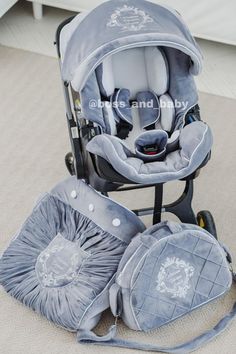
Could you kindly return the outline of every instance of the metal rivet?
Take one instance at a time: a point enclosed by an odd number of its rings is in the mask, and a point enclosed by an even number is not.
[[[74,199],[78,198],[77,197],[77,193],[76,190],[73,190],[71,193],[71,197]]]
[[[92,212],[93,212],[95,208],[93,204],[90,204],[89,207],[89,211]]]
[[[117,218],[112,221],[112,225],[116,227],[119,227],[121,223],[120,219]]]

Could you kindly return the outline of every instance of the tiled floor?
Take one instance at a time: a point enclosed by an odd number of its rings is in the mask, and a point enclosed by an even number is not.
[[[36,20],[33,18],[31,4],[25,1],[19,1],[13,8],[0,19],[0,44],[11,47],[23,49],[50,56],[56,56],[56,51],[53,43],[56,29],[62,20],[72,15],[72,12],[44,6],[44,16],[42,20]],[[236,76],[235,72],[236,50],[236,46],[232,46],[204,40],[198,40],[203,52],[205,60],[203,73],[197,80],[198,87],[200,91],[227,97],[236,99]]]

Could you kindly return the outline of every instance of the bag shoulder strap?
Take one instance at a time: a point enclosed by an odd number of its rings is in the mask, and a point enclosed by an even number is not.
[[[106,336],[97,336],[94,332],[87,330],[82,330],[78,331],[77,337],[78,343],[89,344],[95,344],[105,346],[109,346],[125,348],[135,349],[139,350],[161,352],[166,353],[181,354],[188,353],[195,350],[199,348],[203,345],[209,342],[223,332],[228,326],[236,315],[236,301],[233,307],[230,313],[229,313],[220,320],[215,327],[207,331],[193,339],[180,345],[169,347],[157,346],[159,345],[141,343],[133,341],[125,340],[119,338],[115,338],[117,330],[117,321],[119,317],[117,314],[115,324],[111,326]],[[236,281],[236,275],[233,274],[234,281]]]

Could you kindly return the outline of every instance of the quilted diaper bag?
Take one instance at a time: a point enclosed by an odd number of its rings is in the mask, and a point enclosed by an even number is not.
[[[171,222],[162,222],[137,235],[132,241],[126,250],[120,262],[116,276],[115,282],[110,289],[110,307],[116,319],[121,317],[126,325],[133,330],[146,332],[169,323],[214,300],[225,294],[231,287],[234,276],[230,266],[231,258],[227,250],[210,234],[198,226]],[[230,314],[226,315],[213,329],[186,343],[170,348],[154,345],[144,344],[116,338],[116,324],[111,327],[107,335],[100,337],[90,331],[78,331],[78,342],[96,344],[170,353],[188,353],[196,349],[223,331],[236,314],[236,303]]]

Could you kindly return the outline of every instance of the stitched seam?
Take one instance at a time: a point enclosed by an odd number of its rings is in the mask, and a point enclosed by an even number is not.
[[[84,87],[86,81],[89,76],[95,69],[103,60],[111,55],[112,55],[125,49],[126,48],[131,48],[140,47],[144,44],[146,44],[146,47],[160,44],[165,43],[164,46],[166,46],[170,44],[174,44],[174,48],[183,48],[190,52],[196,60],[198,71],[201,67],[201,63],[199,59],[192,49],[189,48],[182,44],[177,44],[176,46],[176,42],[165,40],[154,40],[148,42],[149,44],[147,45],[147,41],[142,41],[132,44],[125,45],[115,49],[111,51],[107,54],[102,57],[97,63],[93,65],[91,69],[82,82],[80,86],[80,87]],[[97,52],[103,48],[106,47],[106,44],[98,48],[85,59],[78,65],[84,65],[85,62],[94,57],[96,52]],[[129,38],[132,36],[127,36],[123,38],[126,39],[124,38]],[[149,36],[153,34],[156,34],[154,33],[149,33]]]
[[[103,293],[109,289],[109,285],[115,277],[116,276],[116,272],[111,278],[104,289],[99,293],[86,309],[83,314],[80,320],[79,319],[78,328],[78,330],[84,318],[87,313],[96,300],[101,296],[102,296]]]
[[[140,263],[141,261],[142,263],[143,258],[148,256],[148,255],[153,249],[156,245],[156,242],[143,256],[136,267],[135,268],[131,279],[133,279],[134,276]],[[200,304],[196,307],[194,307],[194,310],[210,301],[211,301],[219,297],[224,294],[229,287],[228,288],[224,287],[225,288],[224,291],[212,299],[209,300],[209,299],[204,302]],[[171,234],[162,239],[157,241],[157,243],[164,242],[166,242],[166,244],[161,253],[162,254],[164,249],[166,248],[167,244],[169,244],[169,239],[174,236]],[[203,238],[203,242],[204,241],[211,244],[213,249],[213,246],[218,244],[215,240],[211,240],[214,242],[211,242]],[[130,297],[129,301],[133,314],[134,312],[134,307],[132,306],[131,299],[131,295]],[[203,233],[203,232],[195,230],[192,230],[195,232],[200,235],[204,234]],[[130,289],[130,296],[133,290],[134,286],[134,285]],[[182,231],[182,232],[176,233],[175,236],[183,232],[185,232],[187,231]],[[205,259],[205,262],[203,266],[204,268],[204,266],[207,261],[207,259]],[[196,243],[198,243],[201,238],[202,241],[202,238],[199,237],[198,242]],[[211,252],[211,249],[208,254],[208,257]],[[223,265],[223,263],[222,261],[220,269]],[[191,306],[190,309],[192,308],[192,304],[191,302]],[[199,282],[200,277],[200,275],[198,280]],[[194,296],[192,300],[193,303]],[[219,265],[218,263],[215,264]],[[221,249],[221,247],[218,248]],[[167,238],[167,243],[166,241]],[[196,244],[195,247],[196,249]],[[136,315],[135,318],[136,320]]]
[[[139,172],[143,165],[140,166],[139,171],[136,170],[132,165],[128,164],[135,172],[135,174],[138,174],[141,178],[141,176],[145,177],[148,175],[153,175],[161,176],[166,174],[170,175],[175,174],[180,174],[188,168],[192,161],[194,156],[202,144],[203,141],[208,130],[209,129],[207,125],[206,124],[206,128],[204,132],[201,140],[193,152],[190,159],[187,159],[185,156],[184,158],[189,162],[187,166],[178,171],[172,172],[162,172],[156,173],[158,172],[153,173],[149,173],[151,172],[145,174],[143,173],[139,173]],[[107,136],[103,135],[103,139],[107,139],[112,146],[112,147],[115,154],[121,162],[123,164],[127,164],[124,162],[128,160],[128,158],[126,155],[126,159],[120,159],[114,146],[112,142]]]

